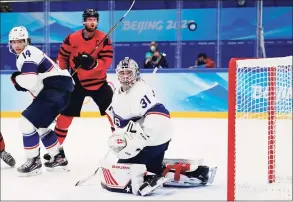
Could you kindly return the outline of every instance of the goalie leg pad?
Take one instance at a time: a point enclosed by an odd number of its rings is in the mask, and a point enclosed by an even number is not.
[[[144,177],[146,173],[146,166],[142,164],[124,164],[120,163],[114,164],[103,160],[103,161],[100,162],[100,168],[99,172],[101,181],[101,186],[105,189],[112,192],[129,193],[138,194],[138,190],[141,185],[142,185],[144,181]]]
[[[192,186],[202,186],[208,184],[212,184],[216,173],[217,167],[210,168],[206,166],[198,165],[195,164],[193,165],[186,163],[177,163],[173,165],[168,164],[164,165],[166,167],[165,168],[162,175],[169,179],[170,180],[163,185],[168,186],[178,186],[183,187]]]

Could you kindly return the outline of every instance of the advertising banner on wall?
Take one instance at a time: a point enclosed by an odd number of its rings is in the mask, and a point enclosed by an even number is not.
[[[218,27],[217,22],[217,8],[197,9],[183,9],[181,19],[183,20],[178,24],[176,20],[176,9],[158,10],[132,10],[129,14],[115,30],[115,42],[135,42],[166,41],[176,41],[177,33],[177,29],[182,29],[182,41],[213,41],[220,37],[219,40],[249,40],[256,39],[256,23],[257,15],[256,8],[249,8],[225,8],[221,9],[221,32],[219,36],[217,34]],[[49,31],[50,43],[62,43],[63,39],[69,34],[83,28],[82,19],[82,11],[78,12],[49,12],[48,28],[45,22],[45,16],[43,12],[9,13],[1,13],[1,27],[0,31],[1,39],[1,44],[7,44],[9,31],[16,26],[25,26],[28,30],[34,43],[44,43],[45,31]],[[265,7],[263,13],[264,39],[292,39],[292,8],[288,7]],[[110,28],[109,25],[110,13],[107,11],[99,11],[100,17],[99,29],[107,33]],[[114,12],[114,22],[118,21],[124,15],[125,11],[120,10]],[[187,26],[190,21],[196,22],[198,29],[193,32],[188,30]]]
[[[154,90],[157,98],[162,103],[176,116],[185,117],[226,117],[228,109],[228,72],[192,72],[190,73],[158,73],[154,75],[149,73],[142,73],[142,77]],[[251,112],[258,113],[267,111],[268,90],[266,73],[262,74],[262,83],[251,72],[242,74],[239,78],[239,85],[237,89],[238,103],[237,109],[241,112]],[[8,73],[1,75],[1,111],[2,115],[8,114],[14,112],[22,112],[32,101],[32,97],[29,93],[19,92],[15,90],[11,82]],[[277,95],[279,110],[284,110],[284,104],[288,105],[288,101],[292,105],[292,82],[287,82],[286,86],[282,81],[278,82]],[[99,109],[90,97],[86,97],[83,104],[82,111],[85,116],[98,116]],[[120,87],[115,74],[110,73],[107,80],[115,85],[115,87]]]

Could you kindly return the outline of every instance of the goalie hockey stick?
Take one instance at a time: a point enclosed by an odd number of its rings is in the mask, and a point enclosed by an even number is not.
[[[135,4],[135,0],[133,0],[133,1],[129,9],[128,10],[120,19],[109,31],[105,36],[97,45],[90,53],[89,55],[93,54],[96,49],[102,44],[115,29],[123,20],[127,15],[130,11],[134,5]],[[72,76],[78,71],[81,66],[79,66],[72,74]]]
[[[92,175],[89,176],[83,179],[78,181],[75,185],[76,186],[78,186],[89,180],[97,174],[100,168],[100,166],[99,166]],[[104,158],[105,159],[106,159],[110,152],[110,148]]]

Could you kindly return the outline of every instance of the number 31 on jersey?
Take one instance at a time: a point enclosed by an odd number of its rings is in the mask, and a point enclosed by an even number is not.
[[[142,108],[146,108],[150,103],[151,105],[151,100],[149,99],[147,95],[144,95],[140,102]],[[155,96],[155,95],[154,91],[152,91],[153,93],[154,98]]]

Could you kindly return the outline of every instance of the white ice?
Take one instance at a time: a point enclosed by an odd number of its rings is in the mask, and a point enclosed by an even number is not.
[[[107,144],[107,139],[110,134],[110,130],[108,122],[105,118],[75,118],[71,126],[67,138],[64,144],[65,153],[69,161],[70,172],[55,173],[44,171],[41,175],[30,177],[19,177],[16,168],[10,168],[1,163],[1,200],[71,200],[76,199],[85,200],[114,199],[125,200],[137,200],[141,197],[128,194],[113,193],[101,188],[98,175],[82,185],[77,187],[73,186],[77,181],[93,173],[98,166],[99,160],[103,158],[108,151]],[[225,200],[227,193],[227,119],[172,119],[174,128],[173,139],[166,154],[165,158],[204,158],[206,165],[218,165],[218,171],[213,185],[197,188],[162,188],[152,195],[144,198],[152,200],[165,199],[214,200]],[[25,161],[22,143],[22,136],[18,128],[18,118],[1,118],[1,131],[4,137],[6,145],[6,150],[14,156],[17,162],[16,167],[20,166]],[[257,169],[259,165],[250,165],[256,159],[252,160],[256,151],[251,150],[249,144],[244,152],[250,152],[247,156],[245,166]],[[257,136],[247,133],[247,138],[253,141]],[[267,159],[265,152],[255,156],[262,158]],[[257,173],[262,173],[266,174],[267,170],[263,170]],[[243,172],[240,175],[252,174]],[[42,155],[46,152],[42,148]],[[291,159],[291,172],[292,170],[292,157]]]

